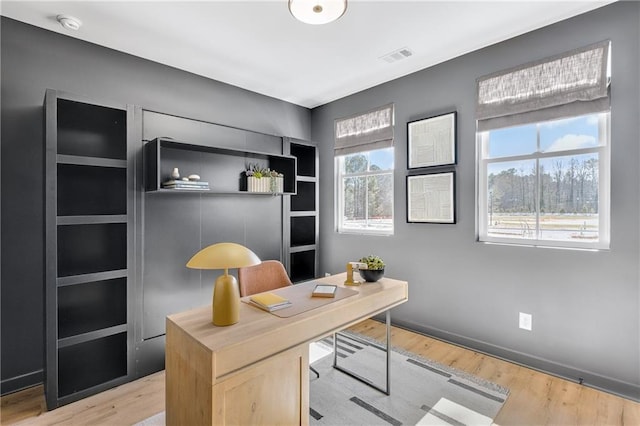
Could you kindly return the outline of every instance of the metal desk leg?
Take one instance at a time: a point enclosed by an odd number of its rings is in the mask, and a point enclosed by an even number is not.
[[[391,356],[391,329],[390,310],[387,310],[385,314],[386,320],[386,386],[383,388],[375,384],[371,381],[337,364],[337,337],[338,333],[334,333],[333,340],[334,358],[333,367],[338,370],[354,378],[387,395],[390,395],[390,378]],[[354,338],[351,335],[350,338]],[[356,337],[355,340],[359,340]]]

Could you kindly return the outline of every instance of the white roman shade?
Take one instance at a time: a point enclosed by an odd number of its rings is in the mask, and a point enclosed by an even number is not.
[[[394,104],[388,104],[363,113],[335,120],[334,126],[335,136],[335,145],[334,154],[337,156],[385,148],[393,146],[394,126]]]
[[[608,67],[609,61],[610,41],[606,41],[548,58],[482,77],[477,80],[477,100],[476,117],[478,124],[478,132],[499,128],[605,111],[610,109]]]

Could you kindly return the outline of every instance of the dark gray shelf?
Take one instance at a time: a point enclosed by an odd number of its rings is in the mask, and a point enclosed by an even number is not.
[[[113,270],[102,272],[85,274],[77,275],[72,276],[60,277],[56,279],[56,286],[59,287],[84,283],[88,282],[112,279],[117,278],[127,277],[128,273],[128,269],[122,269],[120,270]]]
[[[160,189],[146,192],[151,193],[177,193],[184,194],[195,193],[207,195],[249,195],[254,196],[267,195],[265,196],[283,195],[290,194],[288,193],[282,193],[260,192],[236,191],[232,191],[218,190],[215,188],[211,188],[208,190],[193,190],[161,188]]]
[[[126,169],[127,165],[126,160],[81,156],[73,155],[69,155],[57,154],[57,163],[60,164],[79,165],[99,167],[103,167],[122,168]]]
[[[318,204],[318,158],[316,145],[311,142],[288,138],[288,152],[297,158],[298,166],[298,174],[296,178],[296,193],[284,201],[284,221],[285,233],[284,244],[285,264],[293,282],[299,282],[319,277],[318,244],[319,211]]]
[[[265,193],[246,192],[246,178],[243,173],[250,164],[257,164],[262,167],[277,171],[284,175],[284,194],[295,194],[296,188],[297,160],[292,156],[280,155],[218,147],[198,145],[158,138],[144,144],[144,161],[145,191],[150,192],[165,192],[225,194],[233,194],[246,193],[253,195],[264,195]],[[202,181],[207,181],[210,185],[210,191],[188,190],[184,191],[165,189],[161,186],[162,182],[169,180],[173,168],[178,168],[183,176],[194,174],[200,175]]]
[[[126,332],[126,323],[114,326],[80,334],[58,339],[58,348],[60,349],[84,343],[122,333]]]
[[[126,223],[128,219],[127,215],[110,215],[107,214],[103,215],[84,215],[62,216],[57,216],[57,225],[72,225],[93,224],[116,223]]]
[[[46,339],[45,394],[48,408],[52,409],[128,381],[131,368],[133,330],[129,299],[133,240],[133,166],[136,155],[130,147],[127,122],[133,117],[133,109],[125,106],[98,105],[77,96],[48,89],[45,98],[46,153],[45,158],[45,303]]]

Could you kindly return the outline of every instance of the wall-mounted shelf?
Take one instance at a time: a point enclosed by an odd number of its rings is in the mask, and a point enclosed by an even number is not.
[[[46,137],[46,267],[45,271],[46,315],[46,358],[45,381],[47,406],[52,409],[125,382],[129,378],[131,363],[132,320],[129,309],[131,249],[133,220],[130,194],[134,184],[128,163],[135,157],[128,143],[127,125],[131,110],[125,106],[107,106],[97,105],[69,94],[48,90],[45,99]]]
[[[296,157],[217,147],[198,145],[166,139],[158,138],[144,144],[144,164],[145,188],[146,192],[170,193],[232,194],[271,195],[268,193],[247,192],[246,178],[244,172],[249,164],[257,164],[262,167],[269,168],[284,175],[284,194],[293,194],[296,190],[296,182],[297,164]],[[202,181],[209,182],[209,190],[191,190],[169,189],[162,188],[162,183],[170,179],[171,172],[174,168],[178,168],[182,176],[196,174],[200,176]]]

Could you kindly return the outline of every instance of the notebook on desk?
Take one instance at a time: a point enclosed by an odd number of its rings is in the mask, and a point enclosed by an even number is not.
[[[296,315],[354,295],[358,294],[358,291],[338,286],[337,285],[334,297],[313,297],[312,293],[317,284],[325,285],[327,284],[316,281],[307,282],[281,288],[269,292],[290,301],[291,304],[284,309],[268,311],[274,315],[283,318],[288,318]],[[252,305],[251,300],[252,295],[241,299],[245,303]]]
[[[293,304],[286,298],[271,292],[266,293],[262,293],[250,296],[249,299],[249,303],[264,310],[271,312],[289,307]]]

